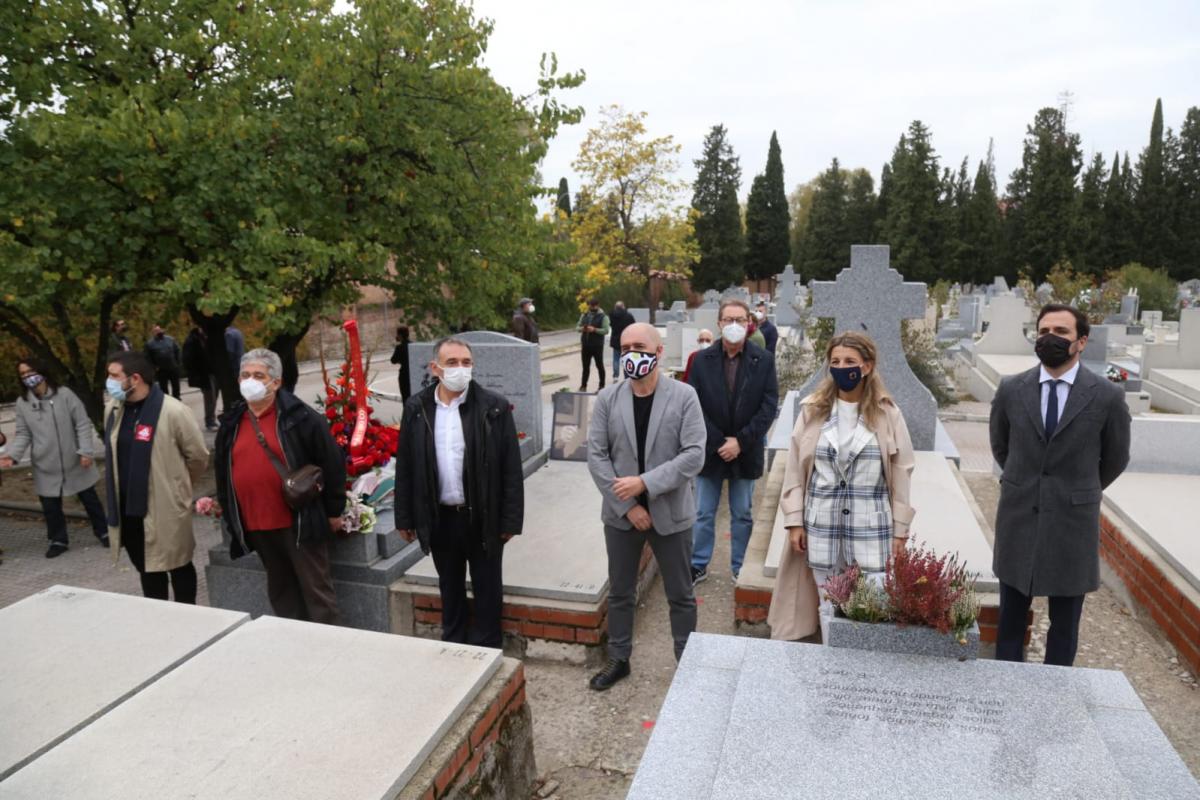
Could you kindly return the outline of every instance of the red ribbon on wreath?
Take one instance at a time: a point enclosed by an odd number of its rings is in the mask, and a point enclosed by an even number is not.
[[[349,357],[349,388],[354,400],[356,409],[355,422],[350,441],[350,455],[352,465],[356,471],[370,465],[371,460],[366,451],[365,443],[369,420],[368,395],[362,361],[361,345],[357,321],[352,319],[347,321],[342,325],[348,335],[350,348]]]

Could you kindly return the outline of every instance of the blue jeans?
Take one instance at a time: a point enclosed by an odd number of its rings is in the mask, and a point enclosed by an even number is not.
[[[620,363],[621,354],[619,345],[611,348],[613,353],[612,362],[612,377],[614,381],[620,377],[620,372],[621,368]]]
[[[713,554],[715,534],[715,518],[720,499],[722,486],[726,478],[711,478],[701,475],[696,478],[697,516],[693,531],[693,546],[692,565],[696,568],[707,568]],[[752,529],[751,502],[755,483],[753,479],[730,479],[728,480],[731,521],[731,569],[736,574],[740,572]]]

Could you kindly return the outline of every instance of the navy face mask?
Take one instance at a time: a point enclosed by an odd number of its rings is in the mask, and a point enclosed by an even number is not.
[[[830,367],[830,373],[835,383],[841,391],[850,392],[854,390],[863,379],[863,371],[861,366],[854,366],[844,368],[834,367]]]

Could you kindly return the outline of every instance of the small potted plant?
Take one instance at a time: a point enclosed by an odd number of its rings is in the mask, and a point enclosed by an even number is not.
[[[922,547],[907,548],[888,561],[882,588],[872,581],[855,565],[827,580],[820,588],[835,607],[835,615],[829,622],[827,644],[831,646],[957,658],[963,660],[977,658],[979,642],[978,616],[979,606],[973,583],[964,566],[951,556],[940,556]]]

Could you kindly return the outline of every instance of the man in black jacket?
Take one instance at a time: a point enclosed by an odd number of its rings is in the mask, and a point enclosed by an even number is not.
[[[714,525],[723,483],[728,480],[731,521],[731,568],[735,581],[740,571],[752,528],[751,502],[755,480],[762,475],[764,465],[765,435],[774,419],[778,401],[778,393],[774,358],[769,352],[745,340],[751,317],[748,305],[739,300],[730,299],[723,302],[719,311],[720,341],[697,354],[688,377],[699,398],[708,433],[705,465],[697,479],[697,516],[693,531],[692,577],[694,584],[704,580],[713,550],[715,534]]]
[[[430,371],[438,380],[405,402],[396,462],[395,523],[405,541],[419,538],[423,552],[432,555],[438,574],[442,606],[442,640],[498,648],[502,646],[501,616],[503,597],[502,560],[504,543],[521,532],[523,523],[523,475],[519,444],[510,404],[506,399],[471,380],[474,363],[470,346],[463,340],[448,337],[436,343]],[[474,618],[470,619],[465,583],[469,567],[475,601]]]
[[[345,454],[334,441],[325,417],[282,387],[282,362],[277,354],[267,349],[254,349],[242,356],[238,384],[244,400],[222,415],[215,443],[215,477],[223,522],[231,537],[231,557],[235,559],[252,551],[258,552],[267,574],[268,594],[274,613],[281,617],[331,624],[339,623],[339,611],[330,569],[329,544],[333,532],[341,529],[346,500]],[[322,468],[323,491],[298,511],[290,508],[283,497],[281,469],[288,474],[308,464]]]
[[[620,376],[620,353],[621,347],[620,343],[622,334],[627,327],[635,322],[634,318],[627,310],[624,302],[619,300],[614,303],[612,312],[609,316],[610,326],[610,346],[612,350],[612,377],[615,382]]]
[[[177,399],[181,397],[180,378],[181,348],[174,338],[167,334],[160,324],[153,325],[152,337],[145,344],[144,351],[154,367],[157,374],[158,382],[164,393],[169,391]]]

